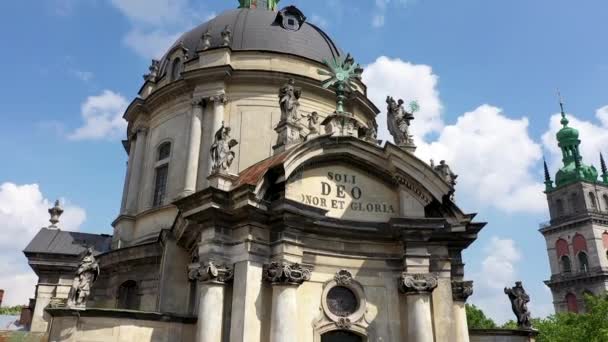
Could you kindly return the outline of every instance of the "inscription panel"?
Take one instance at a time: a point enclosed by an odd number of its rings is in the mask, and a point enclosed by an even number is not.
[[[399,210],[397,189],[391,189],[383,182],[359,170],[340,165],[335,165],[304,170],[292,176],[287,187],[286,198],[311,206],[327,210],[327,216],[331,217],[351,220],[383,222],[393,217],[399,216]]]

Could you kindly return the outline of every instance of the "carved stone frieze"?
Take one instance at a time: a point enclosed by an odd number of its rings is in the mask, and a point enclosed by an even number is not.
[[[352,274],[348,270],[343,269],[339,271],[338,271],[334,277],[335,282],[336,281],[337,285],[343,286],[347,286],[351,285],[353,278]]]
[[[214,283],[223,284],[232,280],[233,278],[233,267],[225,265],[217,265],[212,261],[208,261],[204,263],[199,265],[189,267],[188,273],[189,279],[198,281],[206,283]]]
[[[429,294],[436,288],[438,284],[438,280],[436,275],[428,273],[427,274],[409,273],[404,272],[401,276],[399,282],[399,287],[401,291],[406,294]]]
[[[305,281],[310,280],[311,272],[298,263],[278,262],[272,262],[269,264],[265,264],[263,270],[263,279],[274,285],[300,285]]]
[[[467,298],[473,294],[473,281],[452,281],[451,285],[452,289],[453,301],[466,302]]]

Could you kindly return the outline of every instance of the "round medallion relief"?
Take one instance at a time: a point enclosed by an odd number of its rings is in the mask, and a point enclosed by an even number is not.
[[[344,317],[350,316],[358,310],[359,306],[359,301],[355,293],[350,289],[346,287],[342,286],[336,286],[331,288],[327,294],[327,306],[330,312],[337,316]]]

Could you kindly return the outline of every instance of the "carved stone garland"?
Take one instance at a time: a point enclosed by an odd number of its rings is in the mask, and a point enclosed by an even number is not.
[[[416,274],[408,273],[404,272],[400,277],[399,286],[400,291],[406,294],[430,294],[438,285],[438,280],[436,275],[432,274],[422,274],[414,273]]]
[[[264,265],[263,272],[263,279],[274,285],[300,285],[305,281],[310,280],[311,272],[297,263],[289,263],[281,261],[282,262],[272,262],[269,264]]]

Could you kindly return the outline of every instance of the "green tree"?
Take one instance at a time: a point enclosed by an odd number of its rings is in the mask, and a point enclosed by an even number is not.
[[[17,305],[19,306],[5,307],[1,307],[0,310],[0,315],[18,315],[20,314],[23,307],[22,305]]]
[[[487,317],[483,311],[474,305],[466,304],[465,308],[466,308],[467,321],[469,329],[493,329],[497,328],[496,323],[491,319]]]

